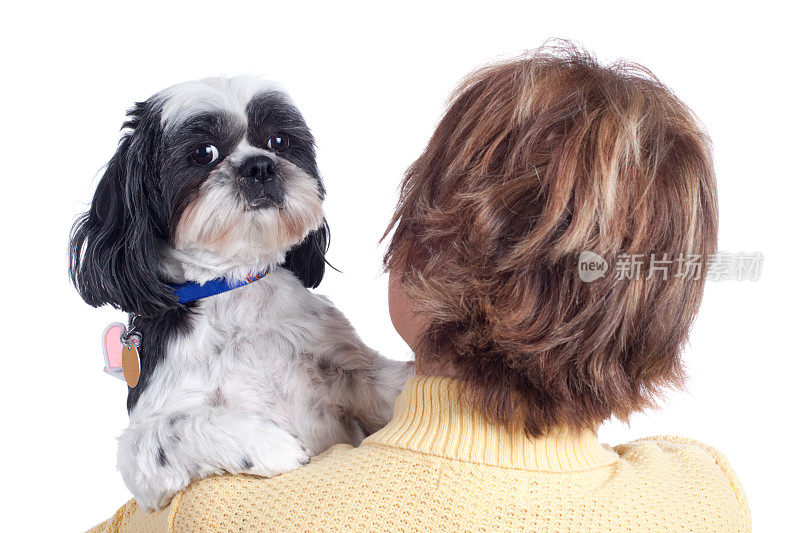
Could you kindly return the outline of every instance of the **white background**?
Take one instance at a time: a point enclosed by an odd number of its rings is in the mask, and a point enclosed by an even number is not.
[[[685,358],[691,377],[687,391],[668,394],[663,410],[635,416],[629,426],[614,422],[601,427],[601,440],[614,444],[653,434],[680,434],[705,441],[725,452],[745,486],[758,532],[786,530],[796,517],[798,470],[797,452],[798,298],[798,133],[796,17],[763,1],[744,11],[728,3],[707,7],[702,3],[545,3],[461,2],[448,6],[403,2],[392,8],[332,2],[298,10],[286,1],[249,3],[225,2],[25,3],[4,6],[1,24],[2,80],[1,170],[2,300],[0,327],[3,488],[0,530],[81,530],[111,515],[129,496],[115,468],[115,437],[126,425],[124,384],[101,373],[100,333],[108,322],[125,319],[120,312],[86,307],[68,283],[65,251],[71,222],[87,206],[102,166],[113,155],[125,109],[171,83],[210,75],[252,73],[277,80],[289,89],[318,139],[320,165],[328,188],[327,211],[333,238],[329,259],[343,273],[329,272],[321,288],[347,314],[368,344],[395,358],[411,356],[389,323],[378,241],[391,212],[401,174],[423,148],[456,82],[479,64],[536,47],[549,37],[575,38],[605,61],[626,57],[648,66],[699,114],[715,142],[721,216],[720,248],[731,251],[761,251],[766,258],[760,282],[711,282]]]

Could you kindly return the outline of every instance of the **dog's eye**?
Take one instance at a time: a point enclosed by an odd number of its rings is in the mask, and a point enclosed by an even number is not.
[[[218,149],[213,145],[207,143],[196,148],[196,150],[192,153],[191,157],[194,162],[203,165],[208,165],[213,163],[218,160],[219,156]]]
[[[274,134],[268,139],[267,146],[268,149],[280,152],[286,150],[289,146],[289,139],[287,135],[281,134]]]

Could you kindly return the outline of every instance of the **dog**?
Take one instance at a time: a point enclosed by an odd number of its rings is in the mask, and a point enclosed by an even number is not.
[[[129,426],[119,438],[118,468],[141,508],[151,510],[165,507],[173,496],[194,480],[225,472],[272,476],[294,469],[336,443],[356,444],[389,421],[395,399],[413,371],[412,363],[387,360],[362,342],[347,319],[328,299],[307,290],[318,286],[324,274],[329,231],[322,207],[325,192],[316,161],[314,138],[299,110],[282,88],[254,77],[207,79],[179,84],[160,92],[129,110],[121,140],[98,185],[89,210],[77,219],[70,237],[70,278],[83,299],[95,307],[109,304],[130,314],[126,348],[132,338],[139,355],[139,380],[128,391]],[[188,289],[201,297],[185,300],[179,293]]]

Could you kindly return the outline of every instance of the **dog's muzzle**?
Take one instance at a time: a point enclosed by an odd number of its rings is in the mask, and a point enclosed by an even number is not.
[[[237,175],[236,181],[243,198],[249,207],[257,209],[272,206],[281,207],[284,202],[284,189],[282,181],[278,175],[276,162],[271,158],[265,155],[247,157],[236,169]]]

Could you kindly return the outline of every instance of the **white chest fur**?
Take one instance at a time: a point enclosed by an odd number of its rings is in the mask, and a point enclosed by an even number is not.
[[[177,413],[203,405],[233,410],[269,419],[298,438],[311,452],[318,453],[338,442],[359,443],[363,436],[354,408],[346,398],[352,391],[335,389],[352,386],[349,366],[359,368],[358,360],[370,349],[363,345],[345,318],[328,300],[305,289],[290,272],[279,268],[257,282],[201,301],[197,312],[191,319],[191,332],[177,336],[168,343],[166,354],[131,414],[132,421],[159,413]]]
[[[257,282],[201,301],[191,317],[189,330],[175,333],[166,343],[163,361],[158,362],[131,413],[130,424],[119,440],[118,463],[124,480],[144,509],[164,507],[174,493],[188,485],[191,480],[225,472],[273,475],[298,467],[311,455],[319,453],[337,443],[359,444],[365,435],[385,425],[391,417],[394,400],[413,371],[411,363],[389,360],[363,344],[346,318],[326,298],[309,292],[289,271],[278,268]]]

